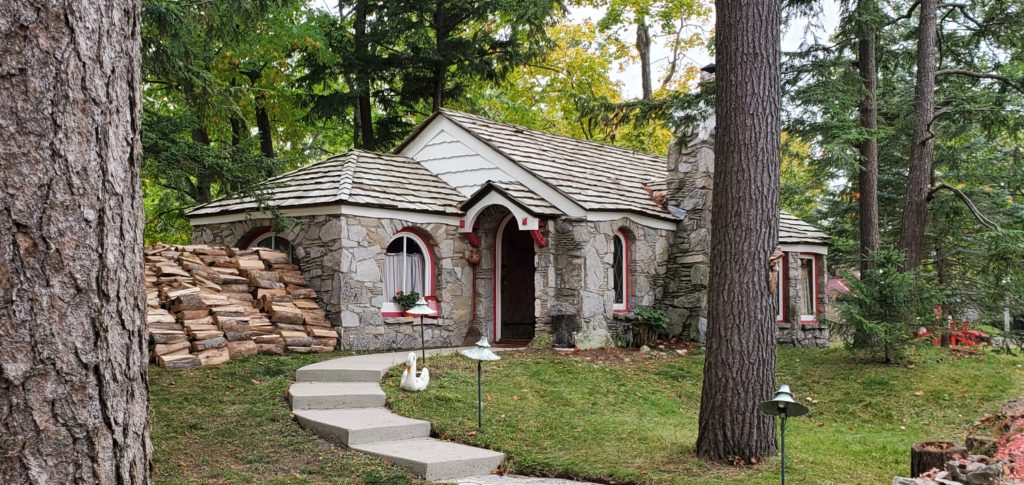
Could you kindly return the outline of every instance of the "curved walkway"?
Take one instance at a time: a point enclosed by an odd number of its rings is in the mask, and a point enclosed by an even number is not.
[[[409,351],[344,357],[301,367],[296,374],[296,383],[288,389],[293,413],[302,425],[328,440],[397,464],[428,480],[455,481],[472,477],[478,479],[494,473],[504,460],[503,453],[430,438],[430,422],[398,416],[385,407],[386,396],[379,383],[390,368],[404,363]],[[427,350],[427,356],[455,353],[459,348]]]

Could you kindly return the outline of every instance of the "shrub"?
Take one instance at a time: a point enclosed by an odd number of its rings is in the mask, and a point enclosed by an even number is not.
[[[407,311],[413,308],[421,296],[416,292],[404,293],[400,291],[393,297],[393,301],[403,308],[403,310]]]
[[[665,311],[656,308],[645,306],[638,306],[635,312],[637,320],[634,326],[634,345],[639,346],[652,344],[656,341],[659,335],[665,333],[668,323],[668,317]]]
[[[840,321],[831,322],[832,332],[842,338],[849,349],[881,354],[887,364],[905,360],[907,348],[913,343],[917,330],[922,327],[935,327],[937,323],[932,311],[943,299],[935,283],[916,271],[904,271],[903,266],[905,257],[903,253],[895,250],[877,250],[870,255],[871,267],[859,280],[851,275],[846,275],[852,294],[842,297],[839,307]]]

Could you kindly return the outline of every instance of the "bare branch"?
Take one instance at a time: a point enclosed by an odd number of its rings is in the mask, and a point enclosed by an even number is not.
[[[902,15],[895,17],[888,22],[882,27],[888,27],[896,23],[901,20],[910,19],[913,15],[914,12],[919,5],[921,0],[915,0],[910,6],[907,11],[907,12]]]
[[[928,193],[928,199],[931,200],[936,193],[942,189],[946,189],[954,193],[967,207],[978,221],[983,225],[991,229],[1001,233],[1002,229],[994,222],[982,213],[968,196],[962,191],[945,183],[940,183],[931,187]]]
[[[945,69],[936,72],[936,77],[951,75],[957,75],[981,79],[990,79],[998,81],[1007,86],[1023,94],[1024,94],[1024,84],[1005,76],[993,73],[981,73],[963,69]]]

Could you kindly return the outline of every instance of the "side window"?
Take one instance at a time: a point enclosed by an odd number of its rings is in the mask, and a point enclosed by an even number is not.
[[[628,301],[629,253],[628,240],[622,232],[618,230],[613,237],[613,280],[612,284],[614,291],[614,296],[613,307],[614,311],[628,311]]]

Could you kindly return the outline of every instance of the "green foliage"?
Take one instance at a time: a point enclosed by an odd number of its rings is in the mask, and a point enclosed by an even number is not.
[[[638,324],[658,332],[662,332],[667,329],[668,321],[668,317],[666,312],[660,309],[648,306],[638,306],[635,311],[638,318]]]
[[[420,296],[418,292],[404,293],[400,291],[393,297],[393,301],[401,306],[405,310],[407,311],[416,306],[417,301],[419,300]]]
[[[907,355],[907,349],[914,341],[917,329],[935,327],[937,322],[932,310],[942,301],[943,293],[936,289],[936,282],[916,271],[903,270],[904,256],[901,252],[890,250],[878,250],[870,256],[872,267],[858,279],[852,275],[846,275],[852,294],[842,297],[840,304],[840,321],[830,323],[834,333],[842,338],[851,350],[880,354],[886,363],[903,362]]]

